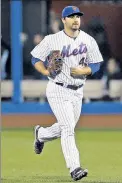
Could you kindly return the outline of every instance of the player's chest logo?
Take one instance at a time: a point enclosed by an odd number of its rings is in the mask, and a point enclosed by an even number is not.
[[[63,58],[65,57],[69,57],[73,55],[75,56],[79,54],[82,54],[87,52],[87,48],[85,44],[81,43],[78,47],[79,48],[76,48],[71,51],[71,45],[70,44],[67,46],[63,46],[63,48],[61,54]]]

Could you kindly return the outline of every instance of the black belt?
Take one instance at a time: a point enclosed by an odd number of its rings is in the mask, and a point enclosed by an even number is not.
[[[60,83],[56,82],[57,85],[63,86],[70,89],[75,90],[76,90],[82,87],[83,85],[84,84],[78,85],[80,86],[72,85],[68,85],[66,86],[62,83]]]

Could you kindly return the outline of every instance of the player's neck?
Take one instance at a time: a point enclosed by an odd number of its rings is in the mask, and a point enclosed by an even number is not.
[[[80,31],[81,30],[77,30],[75,31],[69,30],[65,28],[64,31],[66,35],[72,38],[76,38],[78,35]]]

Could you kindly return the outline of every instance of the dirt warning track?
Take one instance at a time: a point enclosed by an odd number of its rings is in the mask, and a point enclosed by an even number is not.
[[[14,128],[21,127],[32,127],[38,124],[39,124],[43,126],[49,126],[56,122],[56,117],[55,119],[54,115],[37,115],[33,114],[29,115],[21,114],[22,115],[18,114],[19,115],[15,114],[16,115],[11,114],[13,115],[2,115],[2,127],[11,128],[16,127]],[[107,128],[118,129],[122,128],[122,115],[81,115],[81,116],[77,125],[77,127],[82,128]]]

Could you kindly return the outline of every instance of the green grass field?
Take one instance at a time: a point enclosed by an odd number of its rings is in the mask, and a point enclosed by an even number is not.
[[[2,153],[1,158],[2,162],[1,164],[2,172],[1,170],[2,178],[2,183],[39,183],[43,182],[48,183],[73,182],[69,175],[69,173],[65,165],[65,163],[61,149],[60,144],[60,139],[50,142],[46,143],[42,155],[36,155],[33,150],[33,131],[28,129],[19,130],[2,130]],[[88,183],[99,183],[97,182],[104,183],[118,183],[122,182],[122,131],[104,131],[76,130],[76,139],[78,148],[80,152],[81,161],[83,166],[89,169],[89,173],[88,177],[83,179],[77,182]]]

